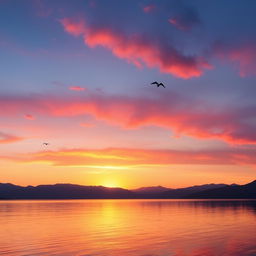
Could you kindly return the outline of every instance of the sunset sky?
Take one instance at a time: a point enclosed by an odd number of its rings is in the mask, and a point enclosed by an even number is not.
[[[256,0],[218,0],[214,1],[196,0],[192,1],[110,0],[0,0],[0,182],[8,182],[20,185],[30,185],[64,183],[87,185],[117,186],[127,188],[160,185],[173,188],[209,183],[230,183],[244,184],[255,179],[256,165]],[[166,88],[149,85],[154,81],[163,82]]]

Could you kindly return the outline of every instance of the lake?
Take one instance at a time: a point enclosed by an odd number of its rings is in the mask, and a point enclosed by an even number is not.
[[[30,200],[21,200],[19,201],[0,201],[0,255],[14,256],[19,255],[57,255],[61,256],[70,255],[99,256],[215,256],[256,256],[256,201],[242,200]]]

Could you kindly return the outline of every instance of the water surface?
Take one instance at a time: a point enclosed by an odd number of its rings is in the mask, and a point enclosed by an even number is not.
[[[214,256],[256,256],[256,201],[236,200],[120,200],[58,200],[22,201],[0,201],[0,255],[14,256],[19,255],[57,255],[61,256],[70,255],[99,256]]]

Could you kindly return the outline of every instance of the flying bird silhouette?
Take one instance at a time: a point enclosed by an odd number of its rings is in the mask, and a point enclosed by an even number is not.
[[[43,143],[43,145],[47,146],[51,143],[45,143],[47,142]]]
[[[155,82],[150,83],[153,85],[156,85],[158,87],[162,86],[162,87],[166,88],[163,83],[159,83],[155,81]]]

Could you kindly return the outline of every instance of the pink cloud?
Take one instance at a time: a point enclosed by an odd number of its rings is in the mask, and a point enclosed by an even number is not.
[[[22,98],[9,98],[5,96],[0,102],[0,115],[5,116],[16,115],[23,112],[29,112],[32,105],[34,111],[41,115],[46,115],[67,117],[72,116],[79,116],[88,114],[93,116],[99,120],[105,121],[111,124],[119,125],[127,129],[133,129],[144,126],[157,126],[171,129],[175,135],[186,135],[203,139],[219,139],[232,144],[256,144],[256,136],[255,132],[256,126],[253,120],[256,110],[256,106],[246,107],[234,107],[217,110],[210,106],[205,102],[197,102],[187,98],[182,97],[170,92],[153,99],[153,98],[138,97],[134,98],[125,96],[113,96],[94,94],[89,94],[82,97],[76,96],[65,98],[52,97],[48,95]]]
[[[198,77],[202,75],[205,69],[210,69],[213,67],[202,57],[190,56],[186,56],[170,45],[169,46],[159,43],[153,42],[138,34],[129,36],[112,30],[109,28],[94,27],[89,25],[84,21],[77,22],[67,18],[63,18],[61,22],[66,32],[67,32],[74,36],[83,36],[85,44],[92,48],[99,46],[109,49],[114,55],[121,59],[124,59],[138,67],[142,67],[144,65],[151,68],[157,67],[161,72],[173,75],[184,79],[188,79],[194,77]]]
[[[246,43],[241,45],[225,47],[221,46],[217,46],[215,50],[218,57],[222,58],[224,60],[228,60],[234,64],[237,68],[239,70],[239,74],[242,78],[243,77],[251,75],[256,75],[256,47],[255,43],[249,42],[251,43]]]
[[[182,24],[179,20],[178,18],[171,18],[167,20],[169,21],[169,23],[173,25],[175,27],[181,30],[187,30],[187,27]]]
[[[1,132],[0,133],[0,144],[5,144],[17,142],[23,140],[24,138],[8,134]]]
[[[152,12],[156,7],[155,5],[148,5],[144,7],[143,6],[143,11],[146,13]]]
[[[76,91],[82,91],[86,90],[86,88],[78,86],[71,86],[70,85],[69,90]]]
[[[24,118],[28,120],[35,120],[36,119],[33,115],[29,114],[25,114],[27,115],[24,115]]]
[[[72,22],[72,20],[67,18],[63,18],[65,19],[60,20],[61,23],[64,27],[65,31],[69,33],[74,36],[78,36],[83,34],[86,30],[87,32],[87,28],[84,23],[85,22]]]
[[[180,30],[187,31],[191,30],[192,28],[201,24],[201,22],[198,14],[195,9],[187,8],[185,8],[182,12],[168,19],[169,23],[173,25],[175,27]]]

